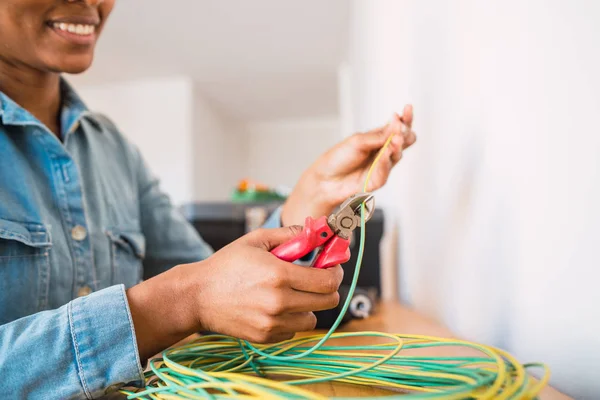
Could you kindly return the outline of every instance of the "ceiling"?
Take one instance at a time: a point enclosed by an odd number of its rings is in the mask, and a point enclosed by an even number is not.
[[[241,120],[258,120],[330,115],[337,114],[337,69],[346,56],[349,0],[119,0],[99,43],[94,65],[90,71],[74,79],[76,84],[96,84],[104,82],[181,75],[190,76],[196,83],[196,88],[228,116]]]

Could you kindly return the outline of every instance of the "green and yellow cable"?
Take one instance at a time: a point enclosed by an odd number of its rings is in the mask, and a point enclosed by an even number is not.
[[[339,333],[335,332],[348,308],[357,283],[363,257],[365,237],[365,207],[361,206],[361,230],[357,263],[348,296],[336,321],[326,334],[294,339],[270,345],[256,345],[223,335],[207,335],[180,347],[166,350],[162,358],[150,361],[150,370],[146,373],[147,387],[137,392],[123,391],[131,399],[153,399],[157,400],[182,399],[308,399],[321,400],[327,397],[297,387],[305,384],[331,381],[391,389],[390,395],[381,397],[387,399],[534,399],[548,383],[550,370],[543,364],[521,364],[510,354],[500,349],[466,341],[418,335],[393,334],[377,332],[359,332]],[[477,357],[429,357],[404,355],[403,350],[425,348],[435,346],[461,346],[477,350],[482,355]],[[350,338],[359,336],[387,338],[391,342],[370,345],[326,346],[327,340]],[[372,173],[392,140],[391,134],[376,156],[366,175],[363,191],[367,190]],[[540,367],[544,369],[543,377],[537,383],[529,379],[526,368]],[[266,375],[293,378],[284,382],[265,378]]]

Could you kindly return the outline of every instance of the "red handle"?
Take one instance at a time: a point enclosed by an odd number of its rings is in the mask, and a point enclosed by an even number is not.
[[[350,240],[335,236],[325,245],[313,264],[313,268],[319,268],[324,269],[347,262],[350,258],[351,254],[349,248],[350,244]]]
[[[303,231],[298,235],[289,241],[275,248],[271,252],[280,259],[289,262],[293,262],[306,255],[329,240],[334,235],[327,222],[327,217],[323,216],[315,220],[308,216],[305,221],[305,225]]]

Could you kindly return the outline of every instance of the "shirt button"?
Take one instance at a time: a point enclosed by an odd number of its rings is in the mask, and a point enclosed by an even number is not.
[[[81,297],[86,296],[92,293],[92,289],[88,286],[82,286],[78,291],[78,297]]]
[[[86,229],[82,226],[81,225],[77,225],[72,229],[71,234],[72,238],[77,241],[81,241],[85,239],[87,237],[87,233]]]

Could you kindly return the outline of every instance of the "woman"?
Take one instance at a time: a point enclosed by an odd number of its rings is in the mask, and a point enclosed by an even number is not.
[[[267,221],[267,228],[252,232],[211,256],[211,250],[170,204],[137,151],[107,118],[90,112],[59,74],[84,72],[91,64],[96,41],[113,7],[115,0],[3,0],[0,4],[0,348],[0,398],[94,398],[127,384],[143,385],[142,366],[147,358],[198,330],[210,330],[261,343],[290,338],[295,332],[314,328],[314,311],[332,308],[338,303],[337,289],[343,276],[340,266],[326,270],[311,269],[278,260],[268,250],[292,238],[300,229],[278,227],[303,223],[305,216],[324,216],[358,188],[372,157],[391,133],[396,137],[371,181],[373,190],[383,185],[403,150],[415,142],[415,134],[402,128],[412,123],[412,110],[407,106],[401,119],[397,114],[387,126],[349,138],[328,151],[306,170],[284,206]]]

